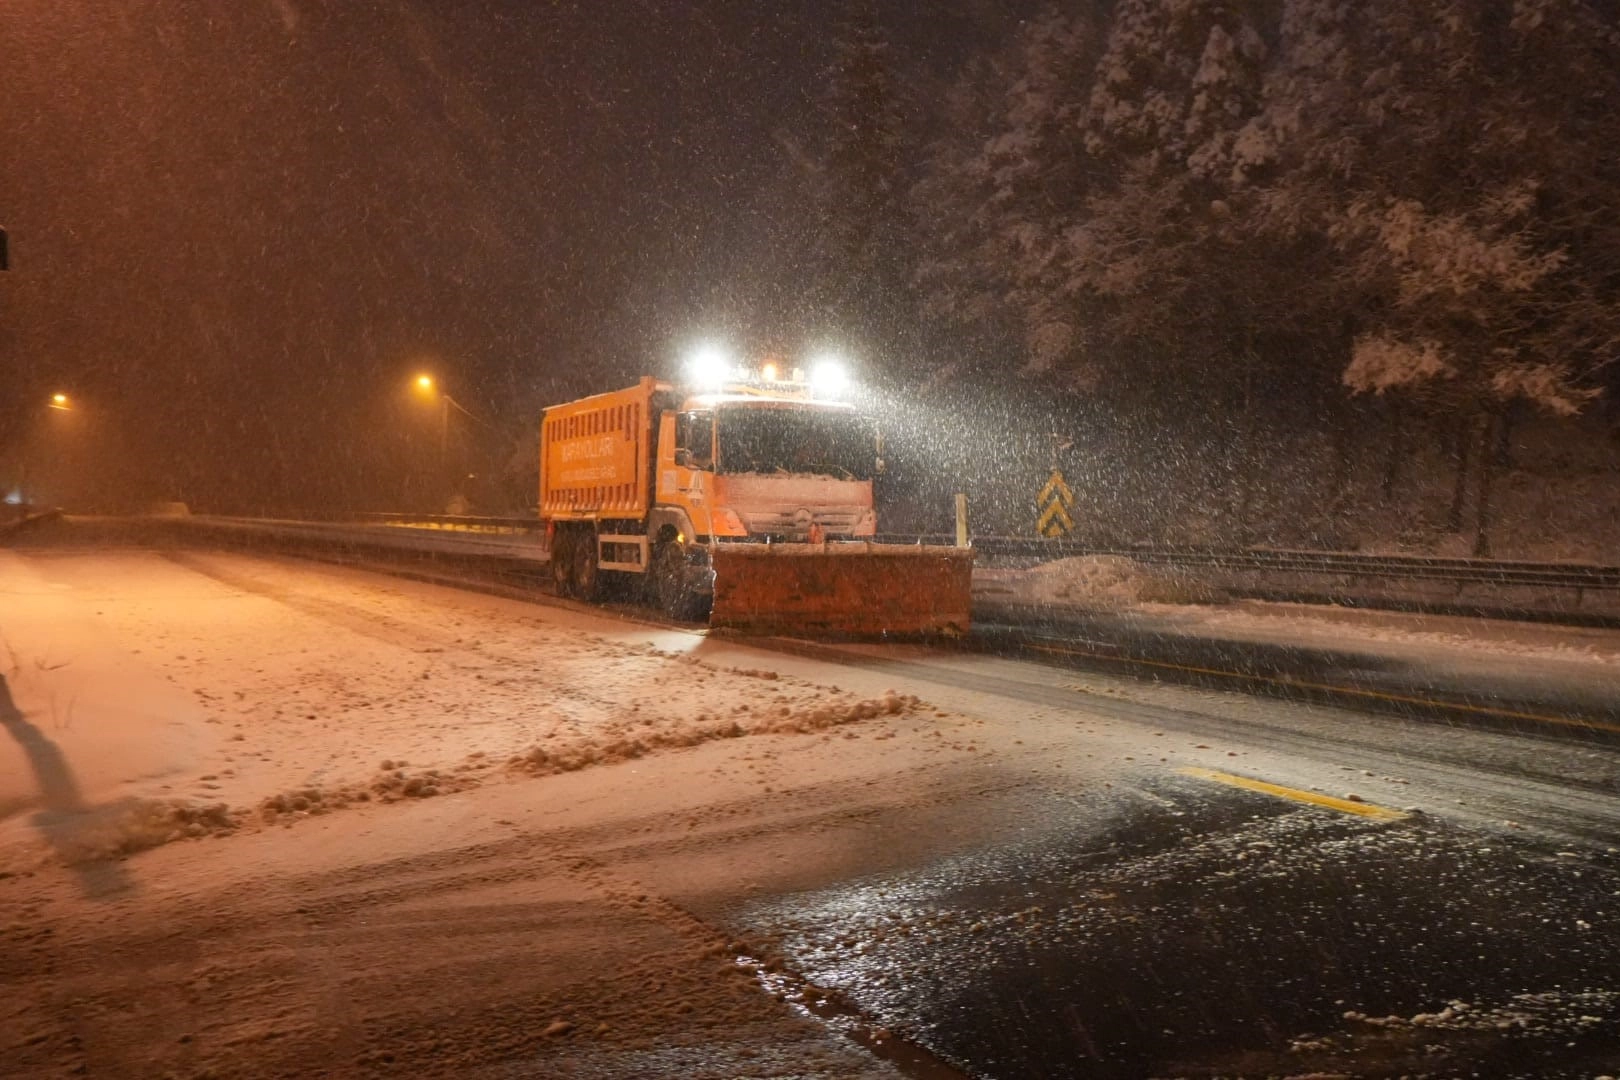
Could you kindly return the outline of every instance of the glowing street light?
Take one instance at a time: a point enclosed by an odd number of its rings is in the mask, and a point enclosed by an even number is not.
[[[439,414],[440,467],[444,479],[449,481],[452,475],[452,458],[450,442],[450,412],[452,407],[474,424],[492,431],[493,426],[457,401],[439,385],[433,375],[423,372],[411,378],[411,387],[425,402],[437,401]],[[452,506],[459,502],[465,505],[465,498],[461,492],[462,480],[454,480],[455,489],[452,493]],[[469,450],[464,438],[459,457],[465,463]],[[458,475],[466,474],[466,479],[474,479],[463,467],[453,471]],[[453,513],[465,513],[465,509],[453,509]]]
[[[449,411],[451,400],[449,395],[439,392],[435,395],[436,387],[435,379],[427,373],[421,373],[414,378],[413,387],[424,396],[431,398],[436,396],[440,409],[440,431],[441,457],[447,459],[448,451]]]
[[[71,411],[72,407],[69,397],[64,393],[59,392],[52,394],[49,405],[50,408],[63,411]]]
[[[413,387],[423,395],[436,397],[440,407],[440,432],[441,456],[448,462],[449,446],[449,421],[450,409],[454,408],[471,421],[485,427],[489,427],[488,423],[458,402],[448,393],[437,387],[436,381],[430,374],[421,373],[412,380]]]

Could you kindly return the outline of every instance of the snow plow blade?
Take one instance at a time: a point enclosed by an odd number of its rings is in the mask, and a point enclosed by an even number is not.
[[[839,542],[821,544],[723,544],[710,550],[715,579],[710,626],[764,634],[821,634],[852,637],[963,635],[969,629],[973,551],[966,548]]]

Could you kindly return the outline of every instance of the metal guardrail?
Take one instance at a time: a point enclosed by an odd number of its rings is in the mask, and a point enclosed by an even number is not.
[[[1113,556],[1164,566],[1227,571],[1283,572],[1433,580],[1503,586],[1535,586],[1583,589],[1620,590],[1620,567],[1588,564],[1275,549],[1228,550],[1167,547],[1157,548],[1100,546],[1030,537],[982,536],[972,538],[973,549],[988,556],[1056,559],[1077,556]],[[458,532],[509,533],[537,533],[543,528],[537,516],[505,517],[391,513],[368,513],[355,516],[366,523]],[[878,543],[953,545],[955,538],[949,534],[898,535],[881,534],[872,538]]]
[[[1192,555],[1170,552],[1158,557],[1185,565],[1202,565],[1231,570],[1292,571],[1297,572],[1414,578],[1495,585],[1514,585],[1577,588],[1620,589],[1620,568],[1591,565],[1464,559],[1437,557],[1364,555],[1279,551],[1260,551],[1248,553]]]
[[[527,533],[540,531],[543,523],[535,516],[515,517],[470,516],[394,513],[363,513],[355,516],[363,523],[464,532],[507,533]]]
[[[171,536],[208,537],[228,543],[265,543],[297,552],[313,551],[398,556],[411,560],[434,560],[528,568],[545,567],[546,551],[534,534],[514,532],[498,535],[466,529],[392,527],[379,523],[348,521],[313,521],[298,519],[259,519],[198,515],[162,521]]]
[[[1105,547],[1027,537],[980,536],[971,541],[981,555],[1043,560],[1085,555],[1116,556],[1186,572],[1225,596],[1555,622],[1620,628],[1620,566],[1283,550],[1231,550]],[[293,551],[336,552],[348,558],[358,554],[486,568],[531,579],[544,568],[548,556],[538,518],[392,513],[348,513],[321,520],[212,517],[207,515],[104,520],[122,540],[144,532],[155,538],[210,537],[230,544],[266,541]],[[871,539],[882,544],[953,545],[952,536],[879,534]],[[28,530],[0,529],[0,544],[16,544]]]
[[[1187,548],[1133,548],[1105,547],[1021,537],[974,537],[972,547],[988,556],[1055,558],[1078,556],[1117,556],[1159,565],[1231,571],[1287,572],[1409,578],[1496,585],[1516,585],[1590,589],[1620,589],[1620,567],[1588,564],[1347,553],[1272,549],[1222,550]],[[878,537],[890,543],[951,543],[953,538],[939,534],[914,537]]]

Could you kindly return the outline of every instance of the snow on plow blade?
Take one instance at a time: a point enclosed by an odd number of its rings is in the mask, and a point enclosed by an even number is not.
[[[821,544],[722,544],[710,550],[715,577],[710,626],[759,633],[824,633],[855,636],[965,634],[970,624],[972,549],[846,542]]]

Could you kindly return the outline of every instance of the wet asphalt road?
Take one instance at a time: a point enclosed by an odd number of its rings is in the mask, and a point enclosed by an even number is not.
[[[1427,708],[1364,713],[1194,690],[1131,697],[1090,700],[1114,719],[1144,731],[1232,747],[1234,774],[1278,783],[1278,793],[1253,791],[1164,768],[1117,776],[1110,785],[1045,783],[1022,790],[1022,804],[984,815],[1020,824],[945,861],[746,905],[726,915],[740,934],[779,942],[789,970],[871,1031],[889,1032],[934,1056],[903,1070],[919,1080],[957,1076],[991,1078],[1287,1076],[1620,1077],[1620,750],[1606,733],[1527,720],[1457,717]],[[940,687],[983,692],[1039,710],[1099,688],[1060,673],[1097,669],[1080,657],[1045,666],[995,655],[850,654],[846,661]],[[1396,777],[1359,808],[1319,793]],[[1416,666],[1401,677],[1416,686],[1436,681]],[[1314,655],[1320,675],[1355,677]],[[1345,811],[1388,809],[1382,818]],[[1545,713],[1564,704],[1530,702]]]
[[[1160,778],[1105,795],[1032,794],[1027,818],[1039,831],[931,866],[755,904],[731,914],[739,930],[780,940],[789,968],[816,987],[837,992],[871,1024],[900,1034],[971,1076],[997,1078],[1304,1075],[1593,1077],[1620,1069],[1620,857],[1612,847],[1574,849],[1449,826],[1420,814],[1382,822],[1185,777]]]

